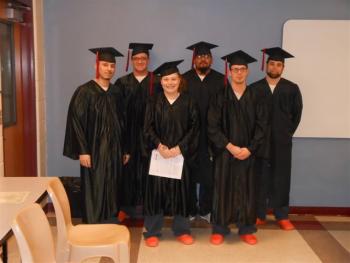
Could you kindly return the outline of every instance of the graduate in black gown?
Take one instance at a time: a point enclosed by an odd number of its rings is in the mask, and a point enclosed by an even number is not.
[[[256,232],[255,223],[256,218],[255,203],[255,168],[254,164],[255,160],[255,154],[261,144],[265,134],[267,119],[267,111],[265,105],[259,101],[256,95],[249,86],[246,85],[246,79],[248,75],[248,64],[257,60],[240,50],[223,57],[229,64],[229,69],[231,77],[231,86],[228,82],[225,89],[218,93],[211,102],[208,113],[208,136],[214,146],[214,190],[212,219],[213,231],[210,240],[212,244],[219,245],[224,241],[224,236],[230,233],[229,224],[236,223],[239,230],[239,234],[242,241],[252,245],[257,244],[257,239],[253,233]]]
[[[148,72],[148,68],[150,57],[149,50],[153,48],[153,44],[147,43],[129,43],[129,53],[131,49],[131,61],[133,68],[133,72],[117,79],[115,85],[122,94],[126,110],[126,131],[127,136],[126,140],[130,155],[130,160],[124,167],[122,185],[122,206],[118,217],[121,222],[126,216],[135,217],[137,213],[136,208],[137,205],[142,205],[143,194],[144,190],[144,177],[148,174],[147,157],[145,157],[143,138],[143,126],[146,104],[148,99],[152,96],[160,92],[161,89],[158,75],[154,77],[153,72]],[[129,61],[129,56],[128,54],[127,68]]]
[[[212,155],[209,150],[207,131],[207,113],[210,99],[224,86],[224,75],[211,68],[213,58],[210,50],[218,46],[216,45],[201,41],[186,48],[192,50],[193,50],[193,68],[185,73],[183,75],[187,84],[187,91],[191,97],[199,106],[201,123],[199,148],[196,162],[192,168],[193,180],[192,184],[193,202],[191,210],[191,215],[193,219],[198,214],[203,219],[210,222],[210,218],[212,206],[213,184],[213,162]]]
[[[68,112],[63,154],[72,159],[80,161],[81,173],[81,184],[84,203],[83,221],[87,223],[97,223],[109,220],[118,212],[120,205],[121,182],[123,154],[126,162],[128,158],[127,154],[124,155],[123,143],[124,129],[124,108],[122,102],[122,98],[110,81],[115,72],[115,56],[123,56],[116,49],[107,47],[109,48],[102,48],[90,49],[96,56],[96,78],[87,82],[76,89],[70,103]]]
[[[150,150],[157,150],[163,158],[172,158],[182,154],[184,161],[181,179],[176,179],[151,175],[146,176],[146,185],[144,203],[144,213],[145,217],[144,224],[146,231],[144,234],[146,245],[153,247],[158,245],[159,239],[163,223],[164,216],[173,216],[173,222],[172,229],[178,241],[184,244],[189,245],[194,242],[190,232],[189,213],[190,189],[190,172],[189,167],[195,159],[198,145],[200,118],[197,106],[194,102],[187,94],[183,93],[184,85],[183,79],[179,72],[177,66],[183,60],[163,63],[155,72],[161,74],[161,82],[164,92],[159,94],[151,99],[147,105],[146,110],[144,127],[145,139],[148,144]]]
[[[259,151],[257,157],[257,168],[259,175],[257,206],[257,225],[266,224],[266,214],[268,206],[272,208],[277,221],[281,228],[285,230],[291,230],[295,228],[288,218],[291,174],[292,140],[293,135],[297,128],[300,121],[303,107],[301,94],[298,85],[281,77],[284,69],[284,59],[294,57],[279,47],[261,50],[265,53],[269,55],[266,65],[266,77],[252,84],[259,97],[267,102],[269,110],[269,131],[263,145]]]

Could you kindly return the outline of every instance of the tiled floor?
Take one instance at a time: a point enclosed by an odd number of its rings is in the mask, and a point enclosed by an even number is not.
[[[159,246],[155,248],[150,248],[145,246],[142,236],[142,226],[138,226],[140,222],[127,221],[131,234],[131,263],[167,263],[178,262],[187,263],[246,262],[305,262],[309,263],[316,262],[320,262],[341,263],[350,262],[350,217],[332,216],[292,215],[290,217],[297,229],[293,231],[283,231],[279,229],[272,217],[268,217],[268,224],[260,227],[257,233],[258,244],[254,246],[248,245],[239,240],[236,229],[233,225],[231,233],[220,246],[214,246],[209,243],[209,237],[211,232],[210,225],[203,221],[199,220],[192,223],[192,232],[195,237],[196,243],[190,246],[183,245],[176,241],[170,230],[171,219],[167,219],[165,225]],[[20,259],[15,239],[12,237],[8,244],[9,250],[9,262],[12,263],[20,262]],[[86,261],[90,263],[95,262],[111,262],[106,258],[94,258]],[[52,229],[55,236],[56,229],[53,225]],[[54,226],[54,220],[50,219],[51,222]]]

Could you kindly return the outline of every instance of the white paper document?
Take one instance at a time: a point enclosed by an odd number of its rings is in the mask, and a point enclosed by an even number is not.
[[[183,168],[184,159],[182,155],[179,155],[175,157],[166,159],[162,157],[158,150],[153,150],[152,153],[150,166],[149,173],[151,175],[170,178],[175,179],[181,179],[182,172]]]

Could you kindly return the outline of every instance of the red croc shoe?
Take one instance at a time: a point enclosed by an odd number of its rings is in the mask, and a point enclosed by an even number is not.
[[[121,210],[121,212],[120,210],[117,217],[120,223],[124,221],[125,219],[129,217],[125,212]]]
[[[145,242],[146,246],[151,247],[157,247],[159,243],[159,238],[154,236],[152,236],[147,238],[146,237]]]
[[[213,234],[210,236],[210,240],[211,244],[215,245],[219,245],[223,243],[224,241],[224,236],[220,234]]]
[[[184,235],[177,236],[177,240],[182,243],[186,245],[191,245],[195,242],[194,241],[193,237],[189,234],[182,234]]]
[[[257,237],[256,239],[255,235],[251,234],[246,234],[244,235],[240,235],[240,239],[248,244],[253,245],[255,245],[257,242]]]
[[[286,230],[294,230],[295,228],[293,224],[291,223],[289,219],[285,219],[281,220],[277,221],[277,222],[279,225],[281,229]]]

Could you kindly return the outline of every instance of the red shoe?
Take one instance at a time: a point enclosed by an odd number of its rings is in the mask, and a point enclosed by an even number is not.
[[[255,235],[251,234],[246,234],[244,235],[240,235],[240,239],[248,244],[253,245],[255,245],[257,242],[257,237],[256,239]]]
[[[121,210],[121,212],[120,210],[117,217],[120,223],[124,221],[125,219],[129,217],[125,212]]]
[[[291,223],[289,219],[285,219],[281,220],[277,221],[277,222],[279,225],[281,229],[286,230],[294,230],[295,228],[293,224]]]
[[[222,244],[224,240],[224,236],[220,234],[212,234],[210,237],[210,242],[214,245],[218,245]]]
[[[259,225],[264,225],[268,222],[265,220],[263,220],[259,218],[256,219],[256,223],[257,227]]]
[[[159,238],[154,236],[152,236],[147,238],[146,237],[145,242],[146,246],[151,247],[157,247],[159,243]]]
[[[184,235],[177,236],[177,240],[182,243],[186,245],[190,245],[194,243],[194,241],[193,237],[189,234],[182,234]]]

